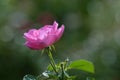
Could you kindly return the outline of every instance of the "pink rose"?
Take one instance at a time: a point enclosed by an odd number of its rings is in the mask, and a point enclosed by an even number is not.
[[[36,50],[40,50],[51,45],[60,39],[64,31],[64,25],[63,25],[59,28],[58,29],[58,24],[55,20],[53,24],[54,25],[46,25],[43,27],[37,30],[38,29],[32,29],[30,30],[26,33],[24,33],[24,37],[26,40],[25,45],[30,48]]]

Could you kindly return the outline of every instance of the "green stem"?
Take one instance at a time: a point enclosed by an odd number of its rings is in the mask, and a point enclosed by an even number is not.
[[[50,62],[50,64],[52,67],[56,74],[57,76],[58,74],[58,73],[55,68],[52,62]]]
[[[62,80],[61,79],[59,76],[59,74],[57,70],[56,65],[51,52],[52,51],[51,47],[52,46],[48,47],[47,51],[49,59],[50,59],[50,64],[52,67],[58,78],[58,80]]]
[[[49,56],[51,60],[51,61],[53,64],[56,69],[54,58],[53,60],[53,57],[51,51],[49,49]]]
[[[61,80],[64,80],[64,66],[65,65],[61,64],[62,75],[61,76]]]
[[[49,48],[48,51],[48,55],[50,59],[50,63],[57,76],[58,76],[58,73],[56,69],[56,65],[51,52]]]

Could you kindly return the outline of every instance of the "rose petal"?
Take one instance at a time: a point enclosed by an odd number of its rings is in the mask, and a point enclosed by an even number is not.
[[[58,27],[58,23],[55,21],[54,20],[53,27],[55,31],[56,31]]]
[[[47,45],[51,45],[56,41],[57,37],[56,35],[49,35],[49,37],[48,35],[44,41]]]
[[[26,42],[25,45],[30,48],[34,50],[40,50],[44,48],[46,44],[42,42],[38,43],[36,43]]]
[[[62,25],[57,31],[56,36],[57,34],[57,39],[58,41],[61,37],[64,31],[64,25]]]
[[[30,48],[34,50],[40,50],[53,44],[58,40],[60,39],[64,31],[64,25],[63,25],[59,28],[58,29],[58,24],[55,20],[53,24],[54,25],[46,25],[43,27],[37,30],[36,29],[32,29],[25,33],[24,32],[24,37],[26,40],[26,41],[25,45]]]
[[[24,33],[24,38],[29,41],[33,41],[37,40],[37,38],[27,33]]]

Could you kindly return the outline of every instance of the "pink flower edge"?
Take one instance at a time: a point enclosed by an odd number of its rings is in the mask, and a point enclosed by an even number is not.
[[[31,49],[36,50],[40,50],[52,45],[56,42],[62,37],[64,30],[64,29],[65,28],[63,24],[60,28],[58,28],[58,24],[55,20],[53,24],[54,25],[46,25],[42,27],[37,30],[38,29],[31,29],[27,32],[24,33],[24,38],[26,39],[25,46],[29,47]]]

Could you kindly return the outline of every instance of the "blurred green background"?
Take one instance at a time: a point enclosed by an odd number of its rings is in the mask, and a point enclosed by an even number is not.
[[[60,25],[64,24],[65,26],[65,31],[63,37],[55,44],[57,51],[56,53],[53,53],[54,59],[55,57],[56,62],[62,61],[68,57],[70,60],[85,59],[93,62],[95,66],[96,74],[95,73],[96,80],[120,80],[120,25],[120,0],[0,0],[0,80],[22,80],[23,76],[27,74],[37,75],[43,72],[48,64],[48,60],[45,54],[41,56],[40,51],[34,51],[27,48],[24,44],[25,41],[23,37],[24,32],[25,32],[32,28],[38,28],[46,24],[52,24],[55,19],[59,24]]]

